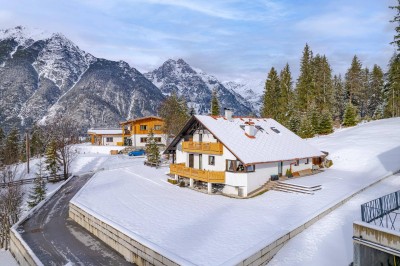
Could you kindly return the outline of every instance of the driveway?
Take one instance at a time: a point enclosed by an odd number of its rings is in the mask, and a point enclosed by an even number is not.
[[[68,218],[68,206],[70,200],[90,178],[94,174],[87,174],[80,176],[75,176],[62,188],[30,218],[26,221],[18,228],[23,238],[44,265],[115,265],[133,265],[125,260],[120,254],[116,252],[76,223],[72,219]]]

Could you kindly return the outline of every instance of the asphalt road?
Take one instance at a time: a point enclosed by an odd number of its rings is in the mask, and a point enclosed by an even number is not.
[[[19,229],[23,238],[44,265],[108,265],[134,265],[129,263],[120,255],[76,223],[72,219],[68,218],[68,205],[70,200],[88,180],[94,174],[88,174],[77,177],[74,177],[61,189],[36,213],[28,220],[24,222]]]

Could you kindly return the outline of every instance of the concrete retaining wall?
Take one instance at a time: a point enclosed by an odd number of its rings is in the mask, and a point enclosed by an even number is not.
[[[147,265],[158,265],[175,266],[180,265],[133,239],[106,223],[89,214],[77,206],[70,202],[69,207],[69,217],[112,248],[121,254],[128,261],[137,264],[138,266]]]
[[[24,266],[38,266],[43,264],[36,258],[36,257],[27,245],[22,239],[19,234],[16,230],[12,228],[10,232],[10,251],[14,257],[17,261],[19,265]]]

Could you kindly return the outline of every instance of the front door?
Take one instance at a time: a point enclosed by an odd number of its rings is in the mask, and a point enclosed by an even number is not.
[[[189,167],[193,168],[194,166],[194,154],[189,154]]]
[[[282,174],[283,162],[281,161],[282,162],[278,162],[278,176],[282,176]]]

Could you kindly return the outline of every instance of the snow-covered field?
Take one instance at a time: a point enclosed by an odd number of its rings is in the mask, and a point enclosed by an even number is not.
[[[141,159],[134,159],[126,164],[121,162],[123,166],[131,164],[131,167],[117,168],[116,163],[110,163],[106,160],[100,164],[110,168],[95,175],[72,201],[79,206],[98,217],[115,226],[129,235],[172,259],[185,264],[210,265],[235,264],[338,202],[384,176],[400,169],[400,118],[371,122],[329,135],[308,140],[321,150],[328,151],[334,163],[333,167],[317,175],[291,180],[291,184],[322,185],[322,189],[313,195],[293,194],[271,191],[252,199],[243,200],[203,194],[186,188],[180,188],[166,182],[167,168],[156,169],[144,166]],[[392,188],[387,193],[397,190],[394,183]],[[110,157],[117,161],[124,157]],[[351,233],[348,237],[351,242]]]
[[[390,193],[399,190],[400,186],[400,174],[396,174],[382,181],[360,193],[343,205],[292,239],[282,248],[268,265],[274,266],[305,265],[322,265],[326,266],[349,265],[353,260],[353,244],[352,240],[353,228],[353,221],[357,220],[361,221],[360,209],[360,205],[374,199]]]

